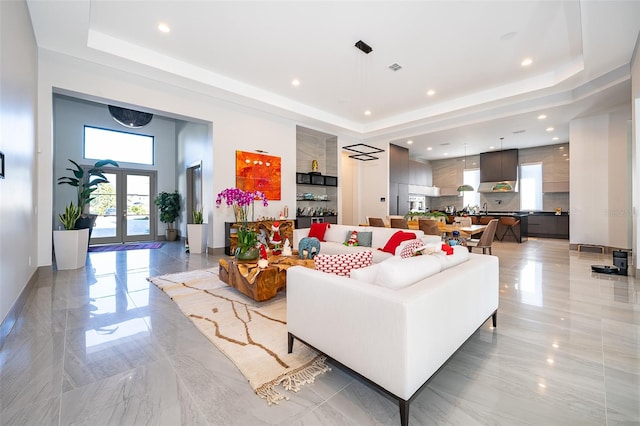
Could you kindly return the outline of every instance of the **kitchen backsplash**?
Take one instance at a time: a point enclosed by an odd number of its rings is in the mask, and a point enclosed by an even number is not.
[[[488,211],[503,211],[507,212],[520,211],[520,197],[519,193],[489,193],[480,195],[480,209],[486,201]],[[569,193],[549,193],[543,195],[543,211],[555,211],[559,206],[564,213],[570,210],[569,199]],[[433,199],[430,208],[433,210],[445,210],[446,206],[453,205],[458,211],[464,208],[462,197],[455,197],[441,197]]]

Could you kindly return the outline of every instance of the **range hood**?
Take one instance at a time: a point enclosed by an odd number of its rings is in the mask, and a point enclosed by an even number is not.
[[[518,188],[517,184],[518,174],[518,149],[508,149],[510,150],[494,151],[480,154],[480,184],[477,192],[484,193],[517,192]]]
[[[484,182],[480,183],[477,192],[482,193],[509,193],[518,191],[517,187],[518,181],[501,181],[499,182]],[[498,185],[506,183],[510,185],[512,189],[503,189],[503,185]]]

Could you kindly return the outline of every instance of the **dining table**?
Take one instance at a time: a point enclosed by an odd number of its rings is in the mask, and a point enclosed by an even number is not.
[[[463,237],[469,238],[481,233],[487,228],[487,225],[476,224],[469,226],[461,226],[457,224],[447,224],[443,222],[438,222],[438,228],[440,232],[444,234],[451,235],[455,231],[459,231]],[[419,230],[418,221],[408,221],[408,225],[409,229]]]

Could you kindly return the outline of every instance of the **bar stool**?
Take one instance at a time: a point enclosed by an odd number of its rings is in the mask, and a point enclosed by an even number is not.
[[[513,217],[501,217],[499,221],[501,225],[507,228],[503,233],[499,241],[503,241],[507,233],[511,233],[515,238],[516,242],[521,242],[518,236],[515,232],[514,228],[520,224],[520,220]]]

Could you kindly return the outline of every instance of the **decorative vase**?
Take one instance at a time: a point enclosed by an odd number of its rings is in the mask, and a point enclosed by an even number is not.
[[[235,256],[237,260],[251,261],[254,260],[258,259],[259,255],[259,251],[257,247],[253,247],[248,249],[243,253],[240,252],[240,248],[237,249],[236,252]]]

